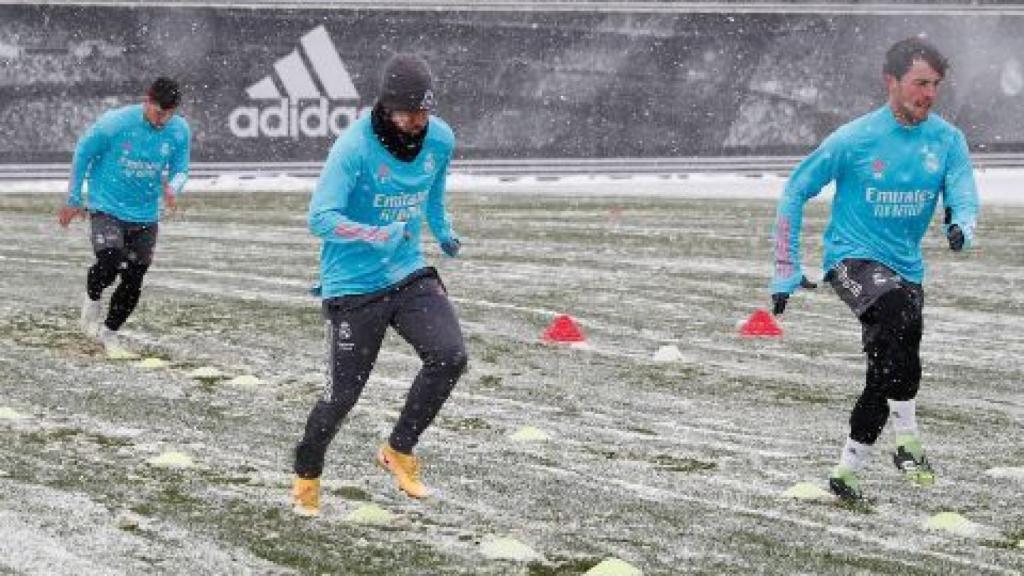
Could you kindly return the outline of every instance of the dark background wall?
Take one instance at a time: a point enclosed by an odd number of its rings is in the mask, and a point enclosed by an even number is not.
[[[80,132],[106,108],[139,101],[146,84],[159,73],[174,75],[186,85],[186,100],[182,111],[194,128],[194,161],[321,161],[334,137],[303,135],[240,137],[231,131],[231,115],[241,107],[260,112],[281,102],[250,98],[247,89],[268,77],[281,92],[288,90],[274,64],[300,46],[300,38],[322,24],[359,96],[351,100],[305,99],[294,103],[299,112],[311,107],[356,111],[373,103],[380,66],[393,51],[417,51],[430,62],[437,78],[439,113],[456,128],[461,158],[584,158],[798,154],[805,152],[836,126],[882,103],[884,96],[880,70],[883,52],[895,40],[924,32],[950,57],[953,66],[938,110],[964,129],[974,150],[1024,152],[1024,17],[1012,15],[942,16],[771,14],[625,14],[621,13],[299,10],[28,6],[0,6],[0,162],[66,162]],[[306,69],[312,68],[310,54],[298,50]],[[322,93],[324,82],[313,73]]]

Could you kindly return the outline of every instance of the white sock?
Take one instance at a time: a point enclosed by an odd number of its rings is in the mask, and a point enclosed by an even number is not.
[[[889,399],[888,402],[890,410],[890,416],[893,430],[897,435],[918,437],[918,432],[916,418],[916,402],[914,399],[903,401],[897,401]]]
[[[863,469],[870,457],[872,450],[872,446],[860,443],[849,438],[847,438],[839,460],[839,465],[854,472],[858,472]]]

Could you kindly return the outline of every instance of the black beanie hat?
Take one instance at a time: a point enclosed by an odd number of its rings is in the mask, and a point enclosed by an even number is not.
[[[431,110],[434,106],[433,84],[430,71],[426,62],[420,57],[410,53],[398,53],[391,57],[385,65],[382,76],[378,101],[386,108],[393,111]]]

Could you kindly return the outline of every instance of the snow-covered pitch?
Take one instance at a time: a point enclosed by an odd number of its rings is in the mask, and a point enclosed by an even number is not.
[[[906,483],[891,464],[892,435],[884,433],[862,483],[875,505],[851,511],[817,495],[838,455],[864,374],[858,322],[827,287],[796,294],[787,309],[781,340],[739,338],[736,324],[768,303],[772,221],[781,178],[713,177],[497,181],[454,177],[450,205],[464,248],[458,260],[443,260],[430,240],[425,247],[458,307],[471,357],[469,370],[418,448],[437,498],[420,503],[401,496],[372,459],[399,411],[418,362],[411,348],[390,335],[367,388],[330,450],[325,476],[324,514],[314,521],[292,515],[287,505],[292,448],[322,385],[322,335],[317,302],[306,293],[316,274],[317,246],[304,225],[310,182],[285,179],[193,181],[182,213],[164,222],[141,303],[124,330],[130,346],[159,361],[110,363],[76,327],[90,255],[84,223],[62,232],[55,222],[64,183],[0,184],[0,574],[313,574],[576,575],[598,566],[633,566],[648,574],[1019,574],[1024,571],[1024,333],[1024,173],[979,173],[984,207],[975,251],[951,254],[935,225],[924,242],[928,265],[919,420],[939,481],[927,490]],[[804,235],[807,270],[816,277],[828,202],[809,203]],[[556,314],[571,314],[587,336],[586,346],[544,344],[539,337]],[[667,345],[677,353],[652,357]]]

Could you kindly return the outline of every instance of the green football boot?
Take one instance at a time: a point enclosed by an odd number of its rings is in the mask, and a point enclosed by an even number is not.
[[[897,469],[910,481],[922,486],[932,486],[935,481],[935,473],[925,454],[919,438],[912,436],[899,436],[897,440],[897,447],[893,455],[893,461]]]

